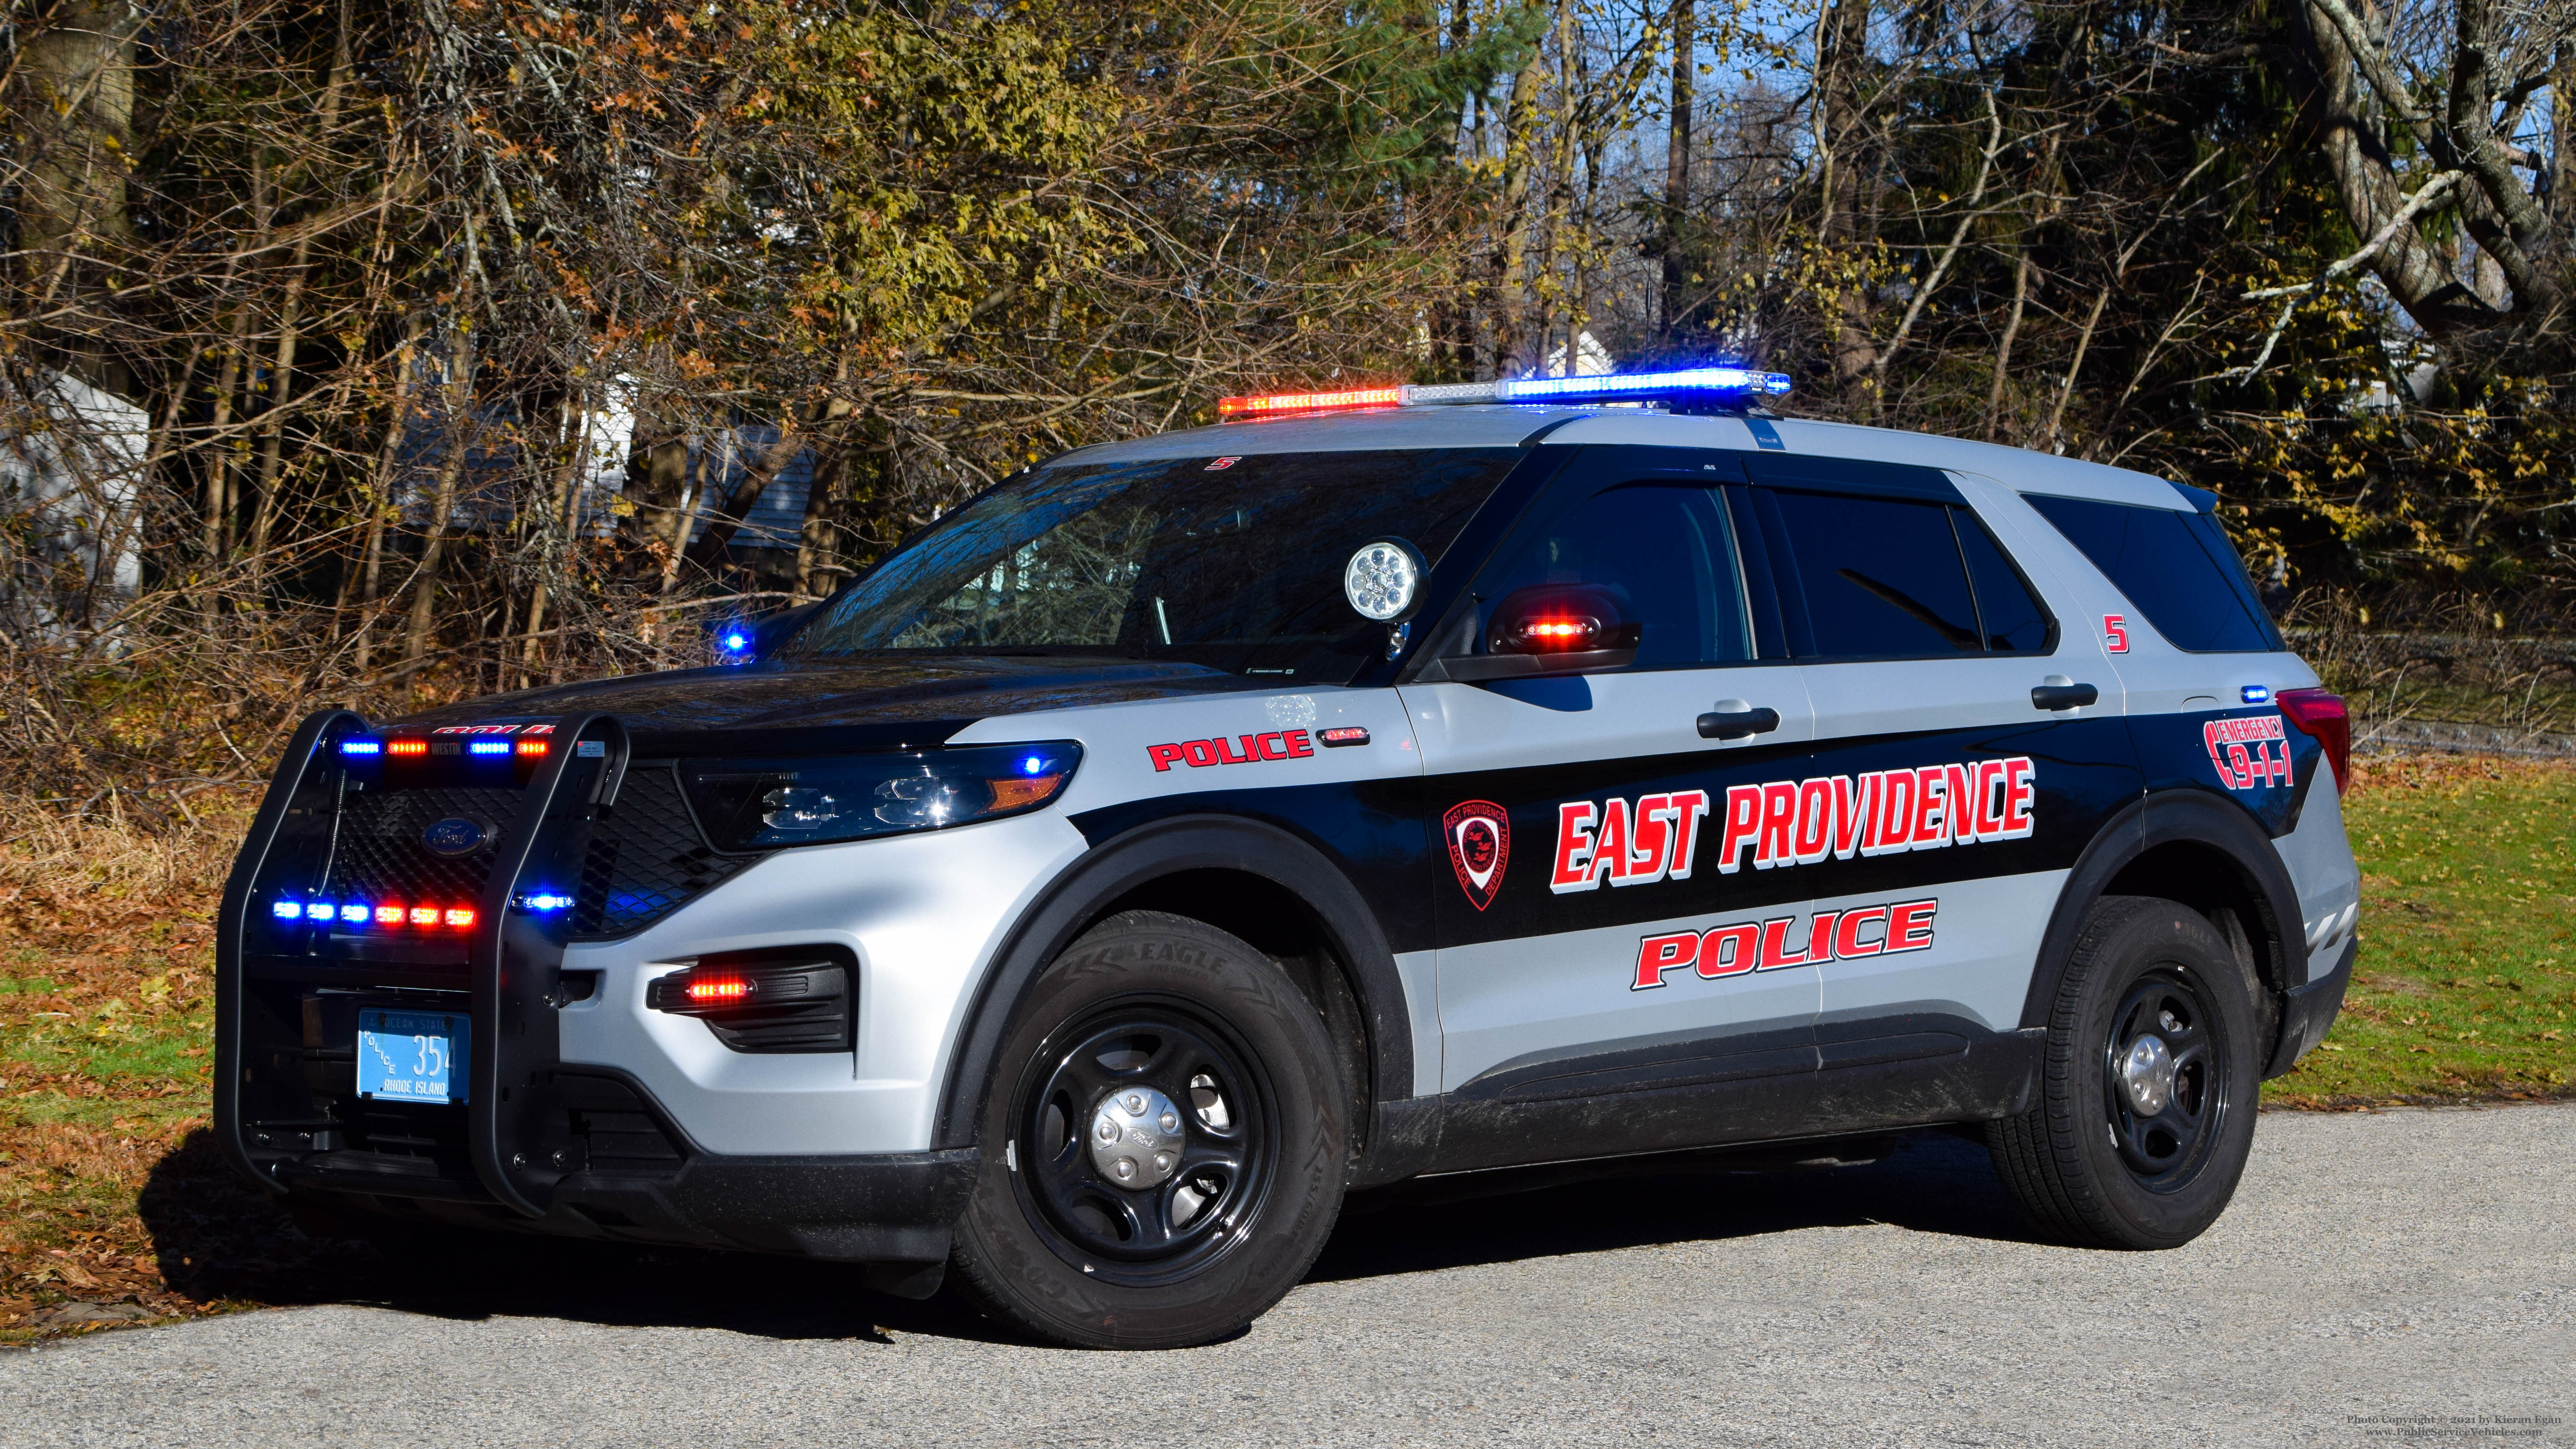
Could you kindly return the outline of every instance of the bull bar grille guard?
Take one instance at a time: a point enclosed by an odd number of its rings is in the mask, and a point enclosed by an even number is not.
[[[560,1054],[561,964],[575,924],[564,913],[528,910],[520,904],[523,883],[577,880],[598,818],[613,803],[629,757],[628,733],[608,714],[587,714],[559,719],[549,735],[553,746],[526,781],[510,819],[498,830],[459,964],[426,947],[333,956],[279,950],[284,933],[267,917],[271,901],[342,877],[340,826],[348,780],[336,744],[371,727],[355,712],[325,709],[303,720],[285,752],[226,885],[218,921],[215,1122],[220,1147],[236,1165],[274,1192],[300,1181],[341,1191],[492,1202],[526,1219],[546,1216],[556,1185],[585,1164],[585,1142],[574,1135],[575,1111],[554,1080]],[[424,1005],[463,1004],[471,1022],[461,1144],[422,1128],[426,1171],[369,1171],[305,1163],[339,1124],[312,1116],[310,1084],[279,1070],[286,1057],[328,1057],[328,1052],[279,1050],[287,1026],[254,983],[298,981],[360,996],[374,988]],[[257,1119],[267,1129],[267,1141],[247,1140],[244,1124]]]

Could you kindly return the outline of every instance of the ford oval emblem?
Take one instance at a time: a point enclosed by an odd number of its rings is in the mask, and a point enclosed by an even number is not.
[[[481,822],[461,817],[450,817],[438,821],[424,830],[421,838],[424,846],[434,854],[444,857],[457,857],[469,854],[483,846],[489,837],[490,830]]]

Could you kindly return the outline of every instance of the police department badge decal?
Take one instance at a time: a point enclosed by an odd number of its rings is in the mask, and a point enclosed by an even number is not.
[[[1498,893],[1508,861],[1510,828],[1506,810],[1491,802],[1478,800],[1460,803],[1447,810],[1442,821],[1449,855],[1459,883],[1471,904],[1480,912],[1488,908]]]

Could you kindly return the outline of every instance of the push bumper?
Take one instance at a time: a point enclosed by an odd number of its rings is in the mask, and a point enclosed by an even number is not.
[[[2341,1008],[2358,950],[2358,935],[2348,936],[2332,969],[2324,976],[2287,992],[2284,1002],[2279,1040],[2264,1074],[2266,1080],[2287,1073],[2307,1052],[2323,1041]]]
[[[357,716],[328,710],[307,720],[286,753],[229,882],[218,926],[215,1134],[227,1155],[255,1181],[292,1202],[556,1235],[748,1249],[868,1263],[934,1265],[885,1284],[898,1292],[932,1281],[978,1170],[974,1150],[758,1157],[710,1151],[687,1133],[641,1081],[617,1068],[563,1061],[559,1012],[580,994],[561,970],[568,928],[525,905],[525,885],[575,879],[601,813],[613,809],[628,747],[621,727],[604,716],[571,717],[555,727],[543,765],[512,789],[445,789],[424,799],[424,812],[484,810],[504,818],[467,934],[417,942],[344,941],[335,927],[274,926],[265,903],[314,889],[352,839],[339,825],[360,791],[335,764],[334,742],[367,727]],[[469,1020],[471,1048],[449,1103],[360,1097],[353,1044],[363,1010],[440,1011]]]

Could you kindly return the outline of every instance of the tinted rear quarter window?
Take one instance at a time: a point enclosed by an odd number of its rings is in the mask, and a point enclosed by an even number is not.
[[[1789,555],[1780,588],[1803,599],[1809,639],[1792,641],[1798,652],[1824,657],[1934,657],[1982,650],[1976,608],[1945,504],[1769,489]]]
[[[2037,653],[2049,651],[2053,643],[2052,620],[1986,528],[1969,513],[1954,510],[1953,518],[1972,578],[1987,648],[1994,652]]]
[[[2052,495],[2025,495],[2026,500],[2076,546],[2120,591],[2154,629],[2177,648],[2192,652],[2269,652],[2283,647],[2256,599],[2243,567],[2215,520],[2203,514]]]

